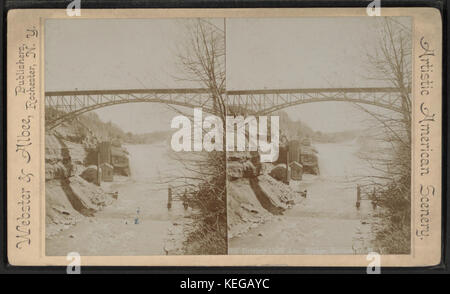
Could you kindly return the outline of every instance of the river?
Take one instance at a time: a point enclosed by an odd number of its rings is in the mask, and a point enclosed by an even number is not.
[[[119,195],[118,200],[92,217],[85,218],[74,226],[62,232],[53,238],[47,240],[46,249],[54,255],[65,255],[69,252],[76,251],[82,256],[165,255],[164,247],[165,241],[168,237],[168,231],[173,222],[183,217],[186,213],[179,202],[174,201],[171,210],[167,209],[167,193],[166,175],[176,175],[178,165],[168,157],[166,143],[147,145],[130,145],[124,146],[129,152],[131,173],[130,177],[115,176],[114,182],[101,184],[105,191],[118,191]]]
[[[356,176],[370,174],[371,170],[366,163],[357,156],[358,145],[354,141],[338,144],[320,144],[314,145],[318,151],[320,172],[318,176],[306,174],[300,183],[292,183],[292,185],[300,185],[301,189],[307,189],[307,198],[280,216],[275,216],[272,221],[267,222],[241,236],[229,240],[229,254],[353,254],[367,251],[372,236],[369,222],[361,221],[370,218],[373,209],[369,200],[362,201],[360,209],[356,208]]]
[[[362,201],[360,209],[356,209],[356,183],[353,176],[370,173],[370,168],[355,154],[359,147],[353,142],[336,144],[315,144],[319,157],[320,176],[306,174],[300,183],[291,183],[309,191],[307,198],[280,216],[274,216],[272,220],[253,229],[242,236],[229,240],[229,254],[353,254],[359,252],[366,252],[368,244],[372,237],[369,222],[361,221],[369,218],[373,210],[369,201]],[[101,183],[105,190],[118,191],[120,197],[111,205],[106,207],[93,217],[88,217],[54,237],[46,240],[46,250],[54,255],[64,256],[69,252],[75,251],[83,256],[166,255],[164,246],[167,239],[175,237],[167,235],[174,223],[179,222],[190,213],[183,209],[181,203],[174,201],[171,210],[167,210],[167,175],[175,175],[181,171],[180,166],[167,155],[167,147],[163,143],[150,145],[125,145],[130,154],[131,177],[116,176],[113,183]]]

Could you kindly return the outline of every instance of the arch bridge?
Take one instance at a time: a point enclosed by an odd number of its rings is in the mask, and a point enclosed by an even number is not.
[[[354,103],[359,103],[381,107],[395,112],[402,113],[401,92],[398,88],[383,88],[318,88],[284,89],[238,90],[224,91],[227,108],[230,113],[237,113],[251,115],[266,115],[270,113],[288,107],[308,103],[330,101],[338,101]],[[208,89],[196,88],[184,89],[143,89],[109,90],[56,91],[45,93],[45,106],[57,110],[56,115],[46,122],[46,129],[52,129],[64,122],[73,119],[86,112],[104,107],[126,103],[151,102],[193,108],[201,108],[208,113],[215,113],[213,102],[213,93]]]

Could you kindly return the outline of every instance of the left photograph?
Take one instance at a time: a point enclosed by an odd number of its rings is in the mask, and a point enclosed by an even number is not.
[[[180,151],[174,146],[180,126],[191,125],[193,139],[198,131],[194,108],[225,117],[225,87],[226,89],[224,19],[48,19],[45,24],[45,249],[46,256],[65,256],[71,251],[84,256],[206,255],[227,255],[226,154],[221,150],[211,152],[201,151]]]

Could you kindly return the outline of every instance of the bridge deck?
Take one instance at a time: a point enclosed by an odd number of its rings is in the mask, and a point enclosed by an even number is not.
[[[258,89],[236,90],[229,90],[224,92],[228,95],[250,95],[273,94],[291,94],[314,93],[334,93],[338,92],[355,93],[392,93],[399,92],[398,88],[388,87],[362,87],[358,88],[304,88],[294,89],[296,88],[288,89]],[[48,91],[45,93],[45,97],[64,96],[100,95],[140,94],[201,94],[210,93],[210,90],[205,88],[174,88],[172,89],[128,89],[106,90],[84,90],[62,91]]]
[[[315,88],[281,89],[230,90],[217,93],[212,93],[209,89],[201,88],[148,89],[87,90],[61,91],[50,91],[45,93],[45,105],[63,111],[60,115],[47,122],[52,128],[66,120],[69,120],[85,112],[103,107],[125,103],[142,102],[156,102],[193,108],[200,107],[206,112],[215,113],[216,109],[212,98],[216,95],[225,95],[224,99],[229,111],[234,113],[253,114],[259,115],[266,114],[288,107],[304,103],[331,101],[344,101],[354,103],[362,103],[382,107],[394,111],[402,113],[404,109],[400,99],[404,93],[397,88],[387,87],[356,87],[354,88]]]

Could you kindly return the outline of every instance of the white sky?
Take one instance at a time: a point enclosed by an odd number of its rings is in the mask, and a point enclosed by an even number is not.
[[[378,20],[374,17],[350,17],[346,18],[240,19],[227,19],[226,32],[227,89],[245,89],[323,87],[353,87],[376,86],[361,78],[367,74],[364,58],[366,50],[374,46]],[[168,19],[134,20],[66,20],[47,20],[45,34],[45,82],[46,90],[162,88],[200,87],[174,79],[180,75],[175,54],[179,53],[186,34],[185,21]],[[96,110],[103,120],[117,123],[123,130],[139,133],[170,129],[170,122],[175,113],[163,105],[152,103],[121,104]],[[316,130],[327,132],[357,128],[364,116],[350,104],[327,102],[301,105],[286,110],[292,118],[299,118]],[[223,27],[223,19],[216,19],[215,24]],[[404,21],[409,24],[409,19]]]
[[[355,17],[323,18],[249,19],[235,19],[227,20],[227,89],[311,88],[342,87],[356,87],[387,86],[368,81],[362,77],[367,76],[366,53],[376,45],[376,36],[380,26],[380,20],[374,17]],[[365,120],[367,116],[350,104],[339,102],[322,102],[299,105],[285,110],[291,118],[303,120],[315,130],[330,132],[361,128],[361,122]]]
[[[46,21],[45,34],[45,81],[46,91],[64,90],[121,89],[166,88],[179,88],[200,87],[196,84],[179,81],[179,68],[175,56],[180,50],[186,31],[185,26],[187,21],[180,19],[157,19],[147,20],[143,19],[71,20],[55,20]],[[170,130],[170,124],[173,117],[177,114],[165,105],[154,103],[130,103],[102,108],[95,111],[105,121],[111,121],[120,126],[123,130],[138,133],[166,130]],[[217,21],[217,25],[223,25],[223,19]]]

